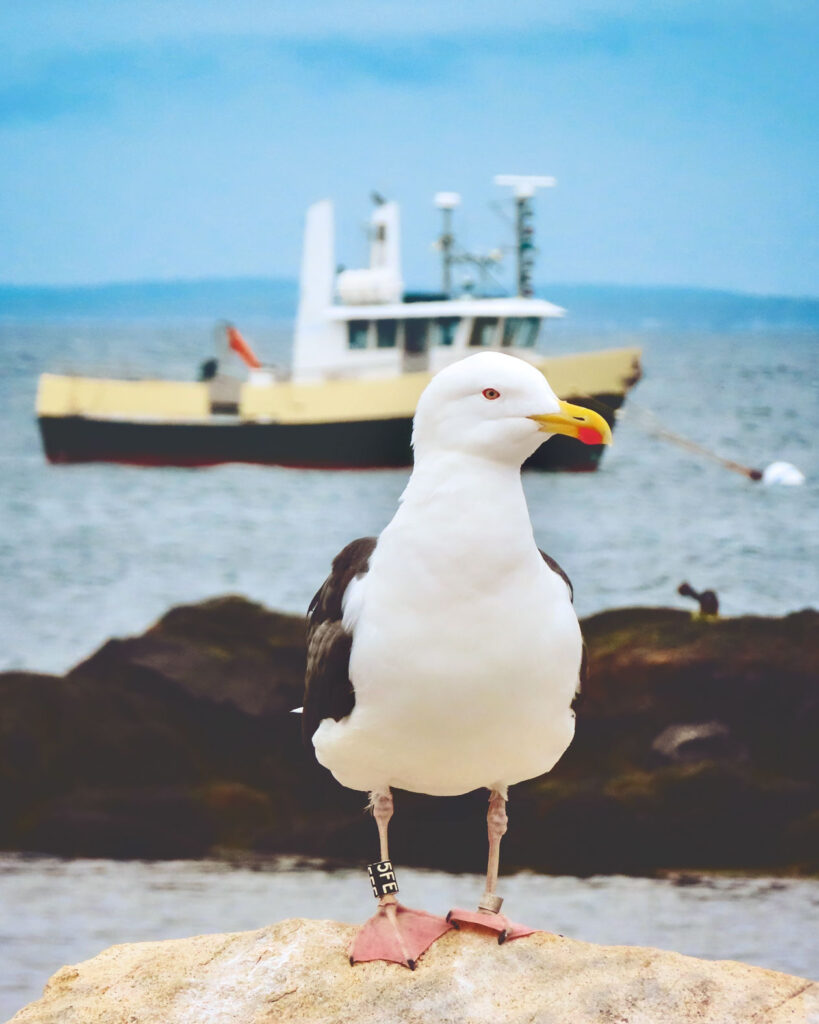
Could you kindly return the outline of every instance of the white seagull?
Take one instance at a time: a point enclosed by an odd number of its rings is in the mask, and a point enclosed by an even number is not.
[[[519,358],[488,351],[447,366],[432,379],[419,400],[413,426],[414,468],[395,515],[379,537],[354,540],[335,557],[331,574],[311,602],[308,614],[308,657],[302,731],[320,763],[345,787],[368,792],[380,835],[380,861],[368,867],[379,908],[354,939],[350,962],[383,959],[413,967],[421,953],[452,925],[478,924],[497,932],[500,941],[531,933],[499,913],[502,900],[495,895],[500,841],[507,828],[506,805],[508,786],[549,772],[574,738],[573,698],[578,691],[584,650],[568,577],[535,543],[521,481],[520,466],[550,436],[563,433],[589,443],[610,443],[610,426],[598,413],[559,400],[540,371]],[[476,913],[454,910],[445,919],[400,905],[386,837],[393,810],[392,788],[440,796],[461,794],[483,787],[489,789],[489,859],[485,891]]]

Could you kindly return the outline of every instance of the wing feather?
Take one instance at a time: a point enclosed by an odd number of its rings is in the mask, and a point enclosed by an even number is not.
[[[539,550],[540,555],[549,568],[563,579],[568,589],[570,598],[573,603],[573,586],[569,577],[556,560],[540,549]]]
[[[563,579],[568,589],[570,598],[573,603],[573,586],[569,577],[556,560],[541,550],[539,548],[539,553],[549,568]],[[588,671],[589,673],[587,646],[583,639],[582,648],[582,654],[577,691],[577,695],[580,694],[588,679]]]
[[[338,721],[350,714],[355,704],[355,691],[349,676],[349,661],[353,636],[344,629],[342,620],[344,595],[350,583],[368,571],[370,557],[376,545],[376,538],[368,537],[353,541],[342,550],[333,561],[331,573],[311,601],[307,615],[307,661],[302,719],[302,734],[305,744],[312,745],[312,737],[322,720],[328,717]]]

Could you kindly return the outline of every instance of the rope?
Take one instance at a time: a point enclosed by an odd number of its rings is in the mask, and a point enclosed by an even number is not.
[[[713,451],[685,437],[667,429],[652,411],[639,405],[629,398],[628,403],[628,413],[635,412],[646,421],[646,430],[650,435],[673,444],[693,454],[701,455],[708,458],[727,469],[740,474],[753,481],[760,481],[763,475],[761,471],[724,457]],[[614,418],[618,416],[619,411],[595,399],[594,401],[608,410]]]
[[[700,444],[667,429],[652,411],[629,401],[629,411],[634,410],[648,421],[650,433],[657,438],[674,444],[694,454],[699,454],[721,465],[725,468],[738,473],[754,481],[758,481],[762,479],[761,471],[724,457]]]

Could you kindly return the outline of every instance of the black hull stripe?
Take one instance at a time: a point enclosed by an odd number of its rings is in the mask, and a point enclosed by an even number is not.
[[[139,465],[191,467],[235,462],[307,468],[391,468],[411,466],[411,423],[411,418],[331,423],[285,424],[278,423],[174,424],[90,419],[82,416],[44,417],[38,419],[47,459],[52,463],[109,462]],[[528,461],[525,468],[586,471],[596,469],[604,446],[591,446],[557,435]],[[622,396],[600,396],[597,401],[614,410],[622,401]],[[575,400],[599,409],[598,402]]]

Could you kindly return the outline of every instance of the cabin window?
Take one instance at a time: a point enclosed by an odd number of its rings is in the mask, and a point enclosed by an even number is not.
[[[396,345],[397,321],[393,319],[376,320],[377,342],[377,348],[394,348]]]
[[[367,348],[368,340],[368,332],[369,322],[365,320],[348,321],[348,345],[350,349],[363,349]]]
[[[534,347],[539,333],[540,321],[539,317],[511,317],[506,319],[504,326],[502,343],[504,347],[510,346],[519,347]]]
[[[485,347],[495,344],[498,325],[498,318],[480,317],[476,317],[473,323],[469,341],[469,346],[480,346]]]
[[[425,351],[426,347],[426,338],[428,322],[426,319],[409,319],[404,322],[404,348],[407,353],[420,353]]]
[[[445,346],[452,346],[459,323],[459,318],[455,317],[441,317],[433,321],[435,338],[438,345]]]

